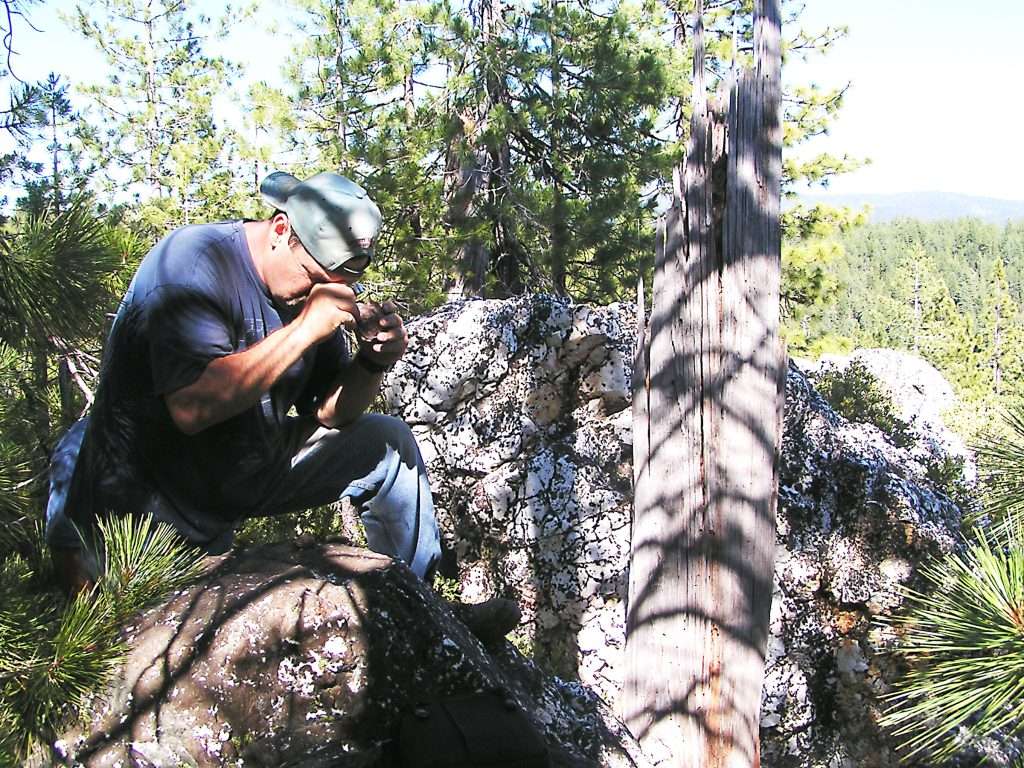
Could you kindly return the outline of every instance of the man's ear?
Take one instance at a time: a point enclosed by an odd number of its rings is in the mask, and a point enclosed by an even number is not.
[[[291,233],[290,221],[285,213],[277,213],[271,220],[271,230],[276,237],[284,237],[286,242]]]

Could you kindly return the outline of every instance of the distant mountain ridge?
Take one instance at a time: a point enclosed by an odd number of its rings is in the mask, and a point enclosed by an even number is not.
[[[910,192],[889,194],[852,193],[842,194],[823,193],[799,195],[799,201],[806,204],[821,203],[839,207],[844,206],[858,208],[868,204],[871,208],[870,221],[874,223],[882,223],[898,218],[911,218],[928,221],[964,218],[975,218],[1001,225],[1010,220],[1024,220],[1024,200],[1015,201],[943,192]]]

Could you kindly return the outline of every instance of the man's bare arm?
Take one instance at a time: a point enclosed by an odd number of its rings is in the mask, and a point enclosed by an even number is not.
[[[165,395],[165,401],[173,421],[182,432],[192,435],[234,416],[255,405],[285,371],[299,359],[307,349],[325,339],[340,326],[354,328],[358,315],[351,289],[341,284],[321,284],[314,287],[301,312],[295,320],[248,349],[213,360],[194,383]]]

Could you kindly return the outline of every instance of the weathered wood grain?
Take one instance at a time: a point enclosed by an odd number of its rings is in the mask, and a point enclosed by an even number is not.
[[[684,766],[758,766],[758,727],[761,684],[772,591],[778,460],[786,356],[779,338],[781,132],[779,124],[780,16],[778,0],[758,0],[755,7],[755,70],[740,72],[731,85],[728,101],[707,98],[702,25],[703,1],[698,0],[694,36],[694,98],[688,152],[676,200],[659,227],[651,315],[635,374],[634,437],[634,519],[627,619],[626,675],[620,711],[651,757]]]

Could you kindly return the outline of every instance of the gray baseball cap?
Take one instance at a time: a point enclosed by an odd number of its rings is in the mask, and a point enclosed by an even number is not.
[[[345,177],[334,173],[322,172],[302,182],[291,174],[278,171],[267,176],[260,185],[260,191],[266,203],[287,213],[292,228],[304,246],[317,262],[327,270],[336,271],[353,258],[371,259],[382,222],[381,212],[362,187]]]

